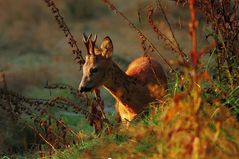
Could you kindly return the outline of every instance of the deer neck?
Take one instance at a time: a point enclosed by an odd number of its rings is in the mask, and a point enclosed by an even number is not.
[[[136,107],[142,107],[142,105],[144,105],[149,102],[148,100],[142,101],[142,97],[145,97],[145,95],[147,91],[147,89],[137,82],[136,78],[129,76],[123,71],[120,69],[118,65],[112,62],[112,66],[109,71],[110,76],[109,77],[104,84],[104,87],[115,97],[117,101],[121,102],[122,104],[131,108],[134,110],[138,111],[138,108]]]

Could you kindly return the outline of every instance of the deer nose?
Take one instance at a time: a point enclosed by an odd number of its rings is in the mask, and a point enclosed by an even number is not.
[[[80,94],[81,92],[82,94],[85,90],[85,87],[81,87],[83,86],[79,87]]]
[[[81,93],[90,91],[92,88],[81,86],[79,89],[79,90]]]

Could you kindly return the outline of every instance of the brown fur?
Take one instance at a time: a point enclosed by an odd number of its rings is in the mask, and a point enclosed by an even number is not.
[[[97,46],[92,47],[96,41],[91,41],[84,39],[88,52],[86,62],[83,67],[83,75],[79,89],[82,92],[91,90],[100,86],[104,86],[115,98],[117,100],[116,109],[120,117],[122,122],[131,121],[149,105],[149,103],[161,98],[164,94],[167,83],[167,79],[162,67],[158,62],[154,60],[147,57],[141,57],[133,61],[129,66],[126,72],[122,71],[118,66],[118,65],[113,62],[111,58],[113,50],[113,46],[110,37],[105,37],[99,49]]]
[[[147,107],[149,103],[161,98],[164,94],[164,92],[166,87],[167,79],[163,70],[160,64],[153,60],[151,65],[149,59],[145,57],[141,57],[133,61],[129,66],[126,72],[123,72],[117,65],[113,63],[113,66],[111,71],[111,75],[108,81],[104,83],[105,88],[110,91],[112,95],[116,98],[117,102],[116,108],[120,116],[122,121],[131,121],[135,116],[143,111]]]

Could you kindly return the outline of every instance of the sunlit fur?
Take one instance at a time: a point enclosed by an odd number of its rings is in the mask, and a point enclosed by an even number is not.
[[[165,94],[165,90],[167,83],[167,79],[162,67],[158,62],[154,60],[147,57],[141,57],[137,59],[130,63],[126,72],[122,71],[112,60],[111,57],[113,49],[106,54],[102,55],[104,48],[105,44],[111,45],[113,46],[111,40],[107,36],[103,41],[104,45],[101,44],[101,47],[95,49],[96,54],[91,54],[87,55],[86,62],[83,68],[83,75],[81,83],[79,89],[82,89],[84,87],[91,88],[87,90],[90,90],[100,86],[104,86],[114,97],[117,101],[116,106],[116,110],[118,113],[122,122],[126,122],[130,121],[135,118],[135,116],[142,112],[150,103],[155,101],[161,98]],[[92,68],[97,68],[98,72],[92,74],[90,70],[94,69]],[[105,41],[107,38],[107,44]]]

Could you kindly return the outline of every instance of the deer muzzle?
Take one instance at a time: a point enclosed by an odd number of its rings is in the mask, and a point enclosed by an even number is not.
[[[81,93],[86,92],[88,92],[92,90],[92,88],[83,86],[81,86],[80,85],[79,90]]]

